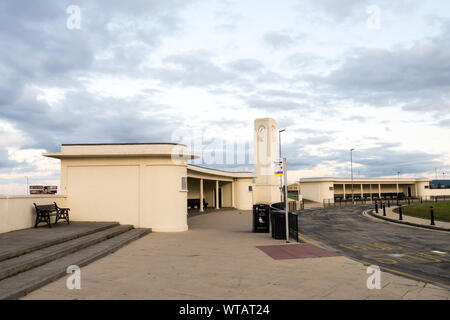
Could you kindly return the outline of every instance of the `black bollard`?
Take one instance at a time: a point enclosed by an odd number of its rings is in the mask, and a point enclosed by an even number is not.
[[[386,216],[386,205],[385,204],[381,205],[383,206],[383,216]]]
[[[397,197],[396,203],[397,201],[397,206],[399,206],[399,199]]]
[[[378,204],[379,203],[375,202],[375,212],[378,213]]]
[[[420,199],[421,205],[423,202],[423,198],[421,196]]]
[[[402,206],[400,205],[398,209],[399,209],[399,220],[403,220],[402,215]]]
[[[432,206],[430,206],[430,215],[431,225],[435,225],[434,218],[434,207]]]

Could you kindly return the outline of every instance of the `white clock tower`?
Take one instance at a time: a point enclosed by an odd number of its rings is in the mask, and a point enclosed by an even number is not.
[[[280,201],[279,179],[274,174],[275,170],[274,163],[278,158],[278,145],[276,121],[270,118],[261,118],[254,121],[254,140],[255,182],[253,186],[253,203],[271,204]]]

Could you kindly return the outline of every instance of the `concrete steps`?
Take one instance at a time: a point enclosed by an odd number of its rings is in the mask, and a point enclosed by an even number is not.
[[[5,260],[0,262],[0,280],[1,280],[16,274],[36,267],[77,251],[105,240],[118,235],[124,232],[131,230],[134,227],[126,225],[126,226],[118,225],[99,232],[94,233],[89,235],[71,240],[28,253],[17,257]]]
[[[67,267],[71,265],[84,266],[151,232],[151,229],[135,229],[131,226],[112,223],[106,228],[103,224],[101,229],[93,228],[89,230],[97,230],[81,236],[77,236],[73,233],[70,240],[62,242],[57,240],[55,244],[46,245],[41,248],[33,250],[24,250],[25,253],[21,255],[15,255],[11,258],[0,261],[0,300],[5,299],[17,299],[61,277],[66,275]],[[53,240],[47,244],[54,242]]]
[[[34,251],[81,237],[119,225],[119,222],[72,222],[70,225],[63,223],[58,224],[57,226],[50,229],[46,227],[43,227],[21,230],[0,234],[0,243],[2,244],[0,250],[0,261],[12,258]]]

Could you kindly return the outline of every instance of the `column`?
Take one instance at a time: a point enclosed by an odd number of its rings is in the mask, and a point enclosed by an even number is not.
[[[203,179],[200,179],[200,212],[203,212],[204,211],[203,202],[203,196],[204,198],[203,189]]]
[[[219,209],[219,182],[220,181],[216,180],[216,185],[215,200],[215,205],[216,209]]]
[[[399,191],[399,185],[397,182],[396,187],[397,195],[398,197]]]
[[[343,197],[345,201],[346,199],[346,192],[345,183],[343,183]]]
[[[231,183],[231,203],[233,208],[235,207],[235,203],[234,190],[234,178],[233,181]]]
[[[361,199],[365,198],[364,197],[364,194],[363,185],[361,182]]]
[[[373,200],[372,191],[372,186],[371,182],[369,186],[370,192],[370,196],[371,202]]]
[[[381,184],[378,184],[379,198],[380,200],[381,198]]]

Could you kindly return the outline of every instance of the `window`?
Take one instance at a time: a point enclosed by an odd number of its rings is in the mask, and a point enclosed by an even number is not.
[[[249,186],[248,189],[249,192],[253,191],[252,186]]]
[[[425,185],[425,189],[429,189],[429,186],[427,185]]]
[[[334,190],[334,187],[331,187],[330,185],[329,189],[330,191]]]
[[[187,184],[187,177],[181,177],[181,191],[185,191],[186,192],[188,191]]]

